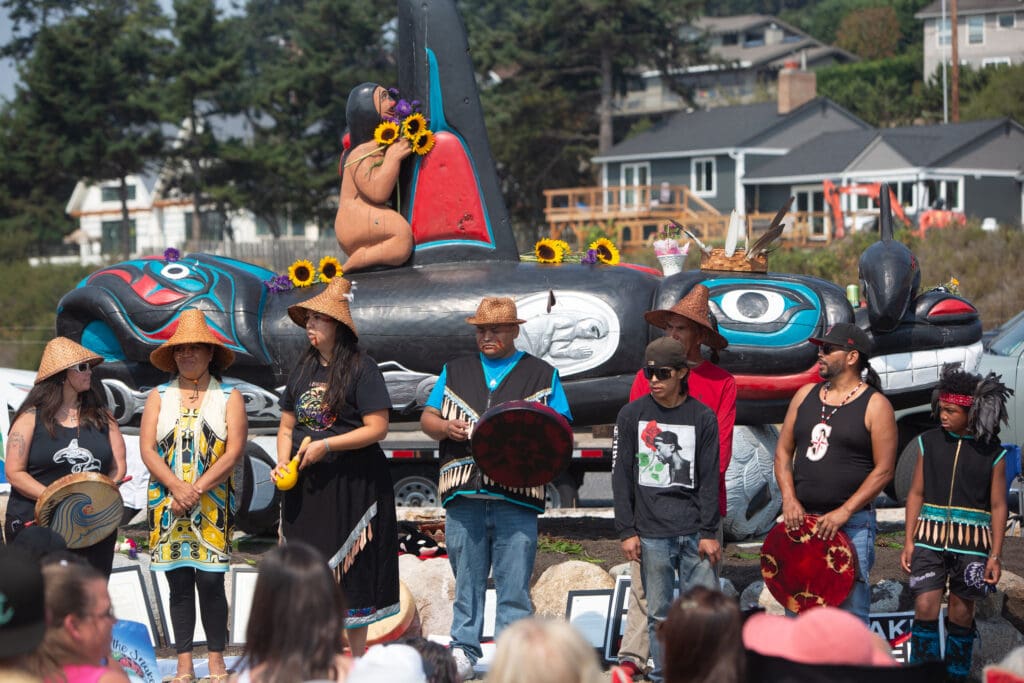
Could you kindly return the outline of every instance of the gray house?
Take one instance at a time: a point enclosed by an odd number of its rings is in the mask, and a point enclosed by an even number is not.
[[[1024,127],[1009,118],[964,123],[850,131],[822,134],[797,146],[785,155],[770,159],[764,158],[749,166],[743,182],[748,200],[756,206],[777,206],[793,193],[814,206],[813,211],[825,211],[821,184],[827,179],[839,186],[883,182],[889,183],[907,214],[911,217],[941,202],[943,206],[977,218],[992,218],[1002,225],[1020,227],[1024,211]],[[844,211],[872,211],[876,207],[868,197],[852,195],[843,196]]]
[[[1019,0],[959,0],[957,25],[958,37],[958,57],[961,64],[968,64],[976,69],[994,65],[1024,64],[1024,4]],[[943,61],[949,62],[951,58],[951,18],[949,12],[950,2],[945,2],[946,13],[943,17],[943,0],[935,0],[914,15],[924,22],[923,42],[924,60],[924,74],[926,78],[932,76]]]

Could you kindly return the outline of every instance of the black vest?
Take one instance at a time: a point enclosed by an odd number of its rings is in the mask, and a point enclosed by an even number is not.
[[[442,400],[441,415],[446,419],[464,420],[474,425],[488,408],[510,401],[529,400],[547,404],[552,391],[553,366],[529,354],[524,354],[494,391],[488,391],[483,367],[478,355],[459,358],[447,364],[446,383]],[[543,512],[545,495],[544,486],[513,488],[502,485],[483,474],[472,458],[468,441],[460,442],[444,439],[439,444],[440,461],[439,492],[444,506],[458,495],[481,494],[501,498]]]

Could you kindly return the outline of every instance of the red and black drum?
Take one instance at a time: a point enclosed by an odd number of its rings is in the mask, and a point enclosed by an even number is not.
[[[572,459],[573,433],[566,418],[545,404],[528,401],[510,401],[491,408],[484,413],[474,427],[471,436],[471,453],[483,473],[502,485],[512,487],[530,487],[546,485],[566,469]]]
[[[776,524],[768,534],[762,546],[761,557],[761,571],[769,591],[786,609],[797,613],[808,608],[827,605],[837,607],[846,599],[853,587],[856,575],[857,562],[856,551],[846,534],[840,530],[830,542],[816,536],[817,515],[805,515],[803,524],[796,530],[788,531],[783,521]]]

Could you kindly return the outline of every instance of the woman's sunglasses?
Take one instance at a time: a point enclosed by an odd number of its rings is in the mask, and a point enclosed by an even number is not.
[[[661,381],[664,381],[670,378],[675,368],[669,367],[644,367],[643,372],[645,377],[649,382],[652,378],[656,378]]]
[[[72,367],[80,373],[91,371],[92,366],[89,362],[84,362]]]

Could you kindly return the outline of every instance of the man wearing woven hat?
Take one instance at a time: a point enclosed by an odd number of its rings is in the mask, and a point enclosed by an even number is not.
[[[734,377],[716,364],[718,353],[727,346],[727,340],[715,329],[710,316],[708,287],[697,283],[684,297],[669,309],[659,309],[646,312],[645,319],[653,326],[665,330],[666,335],[680,342],[686,350],[687,360],[691,366],[687,381],[689,395],[710,408],[717,418],[718,425],[720,477],[718,481],[719,513],[723,519],[726,513],[725,473],[731,461],[733,434],[736,412],[736,383]],[[649,652],[647,629],[647,607],[638,563],[631,563],[631,575],[635,579],[631,582],[627,623],[618,654],[620,665],[633,675],[646,671]],[[650,384],[642,369],[636,375],[630,393],[631,402],[650,393]],[[702,354],[702,345],[711,348],[711,360],[706,360]],[[718,537],[719,543],[724,542],[720,527]]]
[[[898,434],[892,407],[880,390],[880,379],[869,363],[871,343],[866,333],[853,323],[837,323],[810,341],[818,347],[818,370],[823,382],[804,385],[794,396],[788,409],[776,448],[774,470],[783,499],[783,520],[788,530],[800,529],[806,514],[817,514],[816,535],[830,542],[840,530],[845,532],[856,551],[858,563],[855,585],[841,606],[867,623],[870,609],[870,585],[867,580],[874,561],[876,519],[873,504],[876,497],[893,478]]]
[[[647,626],[651,655],[655,664],[648,677],[653,681],[663,681],[660,645],[655,636],[656,625],[668,616],[677,574],[681,592],[699,584],[717,590],[718,582],[714,566],[720,560],[718,490],[719,467],[717,421],[709,408],[688,395],[687,380],[690,369],[685,346],[671,337],[660,337],[646,347],[644,372],[650,384],[650,393],[622,407],[616,421],[613,446],[612,484],[615,507],[615,525],[627,561],[640,563],[640,572],[647,597]]]
[[[496,636],[511,623],[532,613],[529,590],[537,543],[536,514],[544,510],[544,486],[509,488],[483,475],[470,452],[468,441],[474,424],[487,409],[505,402],[526,399],[543,403],[571,420],[571,412],[556,369],[547,363],[514,347],[523,320],[518,318],[516,304],[511,298],[489,297],[481,300],[475,315],[465,320],[476,327],[477,354],[456,359],[446,364],[428,400],[420,422],[424,433],[439,441],[441,466],[439,492],[446,510],[446,546],[457,583],[450,645],[462,678],[472,677],[474,664],[482,655],[480,640],[482,634],[484,597],[489,573],[493,567],[497,596]]]

